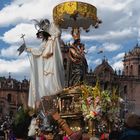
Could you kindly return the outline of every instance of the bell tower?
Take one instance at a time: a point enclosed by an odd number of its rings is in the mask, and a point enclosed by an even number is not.
[[[127,76],[132,76],[139,77],[140,75],[140,47],[137,43],[133,50],[128,52],[128,53],[125,54],[123,62],[124,62],[124,75]]]
[[[122,82],[121,82],[124,87],[125,107],[125,109],[129,111],[130,112],[134,112],[138,114],[140,114],[139,106],[140,96],[139,92],[140,90],[140,48],[139,44],[136,44],[132,50],[125,54],[123,62],[124,64],[124,73],[122,78]]]

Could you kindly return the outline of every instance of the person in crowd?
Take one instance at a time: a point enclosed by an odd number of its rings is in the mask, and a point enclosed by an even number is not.
[[[140,116],[136,114],[129,114],[127,118],[126,117],[125,125],[125,129],[121,132],[118,140],[140,140]]]
[[[105,132],[105,133],[102,134],[100,138],[100,140],[109,140],[109,134]]]
[[[120,133],[115,127],[109,134],[109,140],[118,140],[119,138]]]

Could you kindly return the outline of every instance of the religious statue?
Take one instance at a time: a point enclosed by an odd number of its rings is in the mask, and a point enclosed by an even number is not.
[[[37,35],[37,38],[42,39],[42,43],[40,47],[35,49],[31,48],[27,48],[26,51],[31,53],[31,77],[30,82],[29,97],[29,101],[28,103],[29,107],[35,108],[39,110],[41,109],[46,116],[46,117],[51,115],[54,120],[57,121],[58,125],[68,134],[71,140],[79,140],[81,137],[81,132],[74,132],[70,129],[65,120],[61,119],[61,118],[55,105],[56,103],[57,98],[57,94],[61,92],[63,90],[64,86],[64,72],[63,61],[61,52],[60,47],[60,40],[61,32],[59,28],[54,22],[50,23],[49,20],[46,19],[39,22],[38,21],[38,25],[40,28],[36,35]],[[50,130],[50,127],[45,130]]]
[[[34,107],[35,107],[35,102],[39,102],[42,97],[47,96],[54,95],[62,91],[64,86],[64,74],[63,61],[61,53],[59,40],[60,38],[61,32],[57,26],[53,23],[49,23],[49,21],[45,20],[46,21],[41,21],[41,27],[37,34],[37,38],[42,39],[42,43],[40,47],[38,48],[32,49],[34,48],[27,48],[27,51],[31,53],[31,77],[30,81],[29,100],[29,106]],[[43,24],[44,22],[44,25],[42,25]]]
[[[69,86],[74,86],[80,84],[84,81],[84,76],[87,71],[87,65],[88,67],[87,62],[85,56],[85,47],[83,43],[81,43],[80,38],[80,32],[79,28],[75,28],[77,29],[72,29],[72,36],[74,41],[72,45],[69,48],[69,57],[71,61],[70,66],[70,70],[71,72],[69,76]]]

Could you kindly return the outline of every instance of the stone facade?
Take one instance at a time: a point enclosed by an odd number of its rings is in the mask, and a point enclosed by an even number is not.
[[[133,49],[133,50],[128,52],[128,53],[125,54],[123,62],[124,64],[124,73],[122,78],[121,76],[121,82],[124,88],[124,93],[126,101],[126,105],[128,109],[135,113],[140,114],[140,47],[137,43],[136,45]]]
[[[11,78],[11,76],[7,77],[9,78],[1,77],[0,78],[0,116],[13,115],[15,114],[18,108],[22,105],[26,106],[27,105],[28,95],[29,84],[28,80],[25,79],[21,82]]]

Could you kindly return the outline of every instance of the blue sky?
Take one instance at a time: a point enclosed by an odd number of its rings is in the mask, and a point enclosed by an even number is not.
[[[123,69],[123,65],[122,61],[125,52],[127,52],[133,48],[138,42],[140,34],[140,14],[139,9],[140,1],[132,0],[105,0],[81,0],[82,2],[86,2],[91,4],[97,7],[97,15],[103,22],[98,29],[91,29],[89,33],[82,32],[81,35],[82,42],[85,43],[87,53],[86,56],[89,66],[89,67],[94,69],[97,65],[101,64],[101,61],[105,55],[109,63],[113,68],[115,70]],[[18,56],[17,48],[22,44],[22,39],[20,38],[21,34],[25,34],[25,38],[27,46],[32,47],[37,47],[40,42],[36,40],[36,36],[35,35],[36,31],[33,24],[32,19],[37,19],[39,20],[43,18],[47,18],[52,20],[52,13],[53,7],[62,2],[70,1],[68,0],[8,0],[0,0],[0,76],[6,76],[7,78],[9,72],[11,73],[12,77],[21,80],[26,76],[29,80],[29,72],[30,66],[27,54],[25,52],[20,56]],[[71,36],[68,31],[63,31],[62,38],[65,42],[69,42],[71,40]],[[100,54],[96,53],[102,49],[104,53]]]

